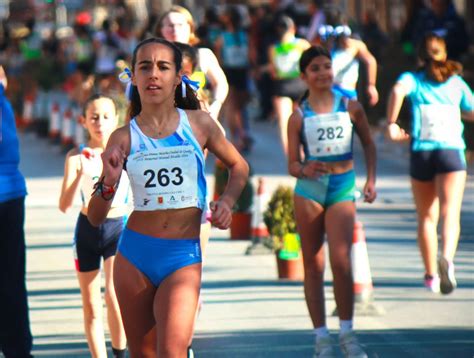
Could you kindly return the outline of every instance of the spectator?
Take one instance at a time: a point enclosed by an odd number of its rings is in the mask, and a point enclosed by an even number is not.
[[[318,30],[321,26],[325,24],[325,17],[324,12],[322,8],[323,4],[323,0],[314,0],[310,2],[308,10],[311,15],[311,19],[309,25],[306,35],[306,39],[311,43],[316,43],[318,39]]]
[[[31,357],[32,339],[30,328],[26,287],[25,280],[25,263],[24,204],[27,192],[24,178],[18,169],[19,161],[19,144],[16,132],[15,119],[11,105],[4,93],[7,81],[3,68],[0,65],[0,199],[0,346],[0,351],[7,357],[15,357],[24,358]]]
[[[433,32],[440,36],[444,37],[446,42],[448,55],[450,59],[460,60],[462,55],[468,50],[469,44],[469,37],[464,20],[457,14],[454,4],[451,0],[431,0],[431,8],[427,11],[422,13],[415,26],[413,33],[413,42],[416,48],[427,33]]]

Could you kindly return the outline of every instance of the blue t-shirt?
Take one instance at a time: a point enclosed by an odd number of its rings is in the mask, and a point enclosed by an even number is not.
[[[474,101],[472,91],[463,79],[457,75],[451,76],[446,82],[440,83],[434,82],[427,78],[425,72],[405,72],[399,78],[397,82],[402,83],[412,104],[412,151],[447,149],[465,149],[465,143],[462,135],[464,127],[460,118],[460,114],[459,110],[468,111],[474,111]],[[443,134],[443,136],[437,135],[430,136],[427,132],[429,127],[435,130],[438,125],[437,132]]]
[[[16,131],[15,119],[12,107],[5,95],[4,87],[0,83],[0,104],[1,108],[0,117],[0,203],[25,196],[27,194],[25,180],[18,168],[20,159],[19,150],[19,143]]]

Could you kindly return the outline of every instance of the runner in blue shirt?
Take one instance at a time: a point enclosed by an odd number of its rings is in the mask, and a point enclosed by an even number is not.
[[[418,241],[425,267],[425,287],[434,292],[451,293],[456,286],[453,263],[460,232],[460,212],[466,177],[465,143],[463,137],[463,126],[461,118],[474,120],[474,101],[472,91],[459,75],[462,69],[461,64],[447,59],[446,44],[443,38],[435,34],[428,34],[422,43],[419,50],[420,68],[415,72],[407,72],[402,74],[393,88],[389,100],[387,117],[389,138],[395,141],[411,140],[410,176],[413,194],[418,216]],[[412,104],[412,117],[411,136],[396,123],[403,100],[407,95]],[[437,230],[439,220],[443,246],[437,268],[436,262],[438,250]]]

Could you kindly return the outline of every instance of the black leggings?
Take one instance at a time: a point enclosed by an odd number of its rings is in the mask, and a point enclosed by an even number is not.
[[[30,353],[32,346],[32,338],[30,329],[26,288],[25,281],[25,246],[24,223],[24,197],[19,198],[0,203],[0,349],[7,358],[20,358],[31,357]]]

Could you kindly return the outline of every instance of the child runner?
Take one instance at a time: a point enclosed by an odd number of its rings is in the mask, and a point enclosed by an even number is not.
[[[89,201],[92,193],[94,184],[99,178],[102,171],[101,155],[111,134],[117,127],[118,119],[113,99],[99,94],[91,96],[85,103],[81,120],[89,135],[89,140],[87,144],[81,144],[67,153],[65,164],[65,171],[59,203],[59,207],[62,212],[66,212],[73,204],[76,195],[81,194],[82,204],[76,226],[74,240],[74,246],[75,264],[80,287],[83,305],[84,325],[90,352],[93,357],[107,358],[107,354],[103,327],[100,266],[102,257],[104,260],[105,286],[105,301],[114,357],[125,357],[126,345],[126,339],[112,278],[114,261],[118,241],[124,227],[125,219],[128,211],[127,202],[129,183],[126,175],[122,176],[114,201],[105,221],[98,227],[91,226],[87,218]]]
[[[286,155],[288,150],[287,135],[288,118],[297,106],[298,101],[306,90],[305,84],[301,79],[298,65],[302,52],[311,46],[305,39],[300,39],[295,37],[296,31],[296,27],[292,19],[288,16],[282,15],[276,19],[276,33],[278,38],[278,42],[270,47],[268,56],[270,60],[270,72],[274,80],[274,87],[273,106],[277,119],[283,150]]]
[[[326,25],[321,26],[318,31],[322,44],[330,50],[332,60],[334,76],[334,86],[345,95],[355,99],[357,98],[357,93],[356,89],[359,78],[359,60],[365,64],[367,73],[366,88],[366,93],[369,105],[373,106],[378,102],[379,96],[376,88],[377,68],[377,63],[375,58],[370,52],[364,42],[352,36],[352,29],[348,26],[346,16],[337,6],[332,6],[325,10]]]
[[[354,201],[355,179],[352,144],[354,128],[361,141],[364,151],[367,170],[367,179],[363,190],[364,200],[370,203],[376,198],[375,183],[376,152],[365,113],[360,103],[349,99],[333,88],[333,74],[330,54],[325,48],[318,46],[308,48],[302,55],[300,61],[301,76],[308,86],[308,93],[302,101],[300,108],[291,115],[288,126],[288,165],[289,173],[297,178],[294,201],[297,226],[301,239],[305,273],[304,286],[306,301],[315,330],[316,339],[315,357],[335,357],[331,339],[326,325],[324,295],[324,270],[325,266],[324,237],[326,233],[329,250],[329,255],[333,276],[334,292],[340,323],[339,339],[341,348],[346,357],[367,357],[353,331],[353,310],[354,302],[353,281],[351,267],[351,250],[356,211]],[[304,156],[300,153],[303,146]]]

